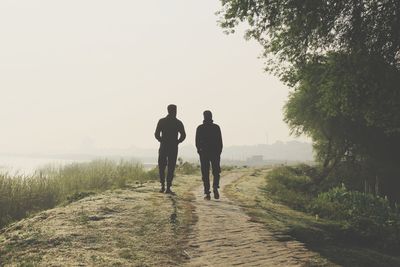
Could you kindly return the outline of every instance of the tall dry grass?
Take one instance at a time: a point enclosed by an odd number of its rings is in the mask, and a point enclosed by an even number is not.
[[[153,177],[147,173],[141,165],[132,161],[126,161],[96,160],[91,162],[81,163],[74,163],[63,166],[49,166],[39,169],[33,174],[28,176],[24,175],[4,173],[0,175],[0,228],[3,227],[13,221],[21,219],[28,216],[32,213],[54,207],[59,204],[64,202],[74,195],[83,192],[99,192],[110,189],[123,187],[130,183],[135,182],[143,183]]]

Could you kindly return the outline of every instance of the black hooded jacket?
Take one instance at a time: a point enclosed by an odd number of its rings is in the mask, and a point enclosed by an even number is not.
[[[222,151],[223,145],[221,132],[220,127],[216,124],[214,124],[212,120],[205,120],[202,124],[197,127],[196,134],[196,147],[199,154],[203,154],[212,156],[213,155],[220,155]]]

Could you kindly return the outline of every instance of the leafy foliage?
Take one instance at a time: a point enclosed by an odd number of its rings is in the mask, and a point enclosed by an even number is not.
[[[344,221],[358,234],[362,237],[374,242],[378,240],[380,244],[388,247],[393,246],[400,247],[400,211],[397,207],[392,208],[387,198],[376,196],[355,191],[349,191],[343,186],[333,188],[327,192],[321,193],[312,203],[310,210],[326,218]]]
[[[302,70],[302,79],[297,90],[291,94],[285,108],[285,119],[295,134],[306,134],[313,138],[317,159],[321,161],[326,172],[321,179],[340,163],[346,161],[358,166],[372,166],[368,180],[374,179],[376,176],[381,177],[382,187],[382,193],[389,196],[394,200],[400,200],[398,192],[393,190],[393,186],[398,186],[400,182],[397,178],[400,172],[397,163],[400,157],[400,92],[397,88],[400,83],[400,72],[376,58],[331,54],[327,58],[310,64]]]
[[[374,0],[329,1],[306,0],[221,0],[223,8],[220,12],[221,26],[231,33],[240,22],[247,22],[248,26],[246,37],[256,39],[264,48],[264,55],[267,60],[267,70],[274,72],[286,83],[296,89],[291,94],[285,108],[285,119],[294,134],[306,134],[313,139],[316,156],[321,163],[324,170],[319,177],[319,183],[342,163],[372,170],[365,180],[369,181],[379,179],[381,184],[380,193],[389,196],[392,201],[400,201],[400,193],[395,189],[400,187],[400,168],[397,163],[400,159],[400,2],[395,0],[380,1]]]
[[[246,33],[246,38],[255,38],[265,49],[264,55],[270,64],[266,68],[275,71],[292,84],[298,81],[295,74],[301,66],[316,57],[323,56],[328,52],[342,52],[349,54],[362,51],[368,54],[379,55],[388,64],[400,68],[400,38],[399,34],[400,22],[399,18],[400,12],[400,2],[393,0],[382,1],[372,0],[340,0],[336,1],[322,0],[221,0],[222,8],[219,13],[221,26],[231,34],[240,22],[247,22],[249,27]],[[282,67],[281,63],[287,63],[286,67]]]

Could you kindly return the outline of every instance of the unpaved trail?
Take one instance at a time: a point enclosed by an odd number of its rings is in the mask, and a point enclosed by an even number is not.
[[[223,192],[224,187],[244,175],[240,173],[231,173],[221,178],[221,199],[208,201],[204,200],[203,190],[202,186],[198,187],[194,192],[196,197],[194,202],[195,212],[198,219],[189,238],[189,244],[188,253],[191,259],[187,262],[187,266],[302,266],[308,266],[313,265],[312,260],[316,255],[312,252],[307,250],[302,243],[295,241],[278,241],[262,224],[251,221],[251,218],[237,205],[228,199]]]

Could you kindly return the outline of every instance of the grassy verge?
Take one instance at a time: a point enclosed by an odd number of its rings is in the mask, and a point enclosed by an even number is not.
[[[19,220],[39,211],[49,209],[65,202],[71,202],[95,192],[101,192],[113,188],[122,188],[131,183],[139,183],[152,179],[144,170],[141,165],[134,162],[123,161],[117,162],[106,160],[98,160],[86,163],[77,163],[71,164],[61,167],[48,167],[38,170],[35,174],[28,176],[20,175],[0,174],[0,228],[14,221]]]
[[[226,193],[230,198],[235,199],[240,203],[254,220],[264,224],[271,231],[275,234],[276,238],[284,240],[295,239],[305,244],[308,249],[317,252],[321,255],[321,259],[320,263],[316,263],[317,266],[330,266],[330,263],[325,263],[324,259],[328,260],[333,264],[337,264],[345,266],[400,266],[400,257],[395,254],[391,254],[372,247],[368,245],[363,245],[356,242],[352,242],[352,238],[348,234],[342,224],[334,221],[318,218],[299,211],[296,211],[274,200],[265,189],[267,181],[264,177],[268,174],[268,170],[259,170],[243,177],[226,188]]]
[[[129,183],[122,189],[117,188],[90,195],[67,205],[40,212],[35,215],[12,224],[4,229],[0,235],[0,266],[51,266],[63,264],[70,266],[181,266],[186,259],[187,255],[184,250],[186,246],[187,235],[196,219],[193,215],[191,202],[194,198],[190,192],[193,187],[198,185],[199,180],[198,176],[186,175],[180,175],[175,178],[173,190],[178,194],[174,196],[158,193],[159,186],[158,182],[149,181],[142,184]]]

